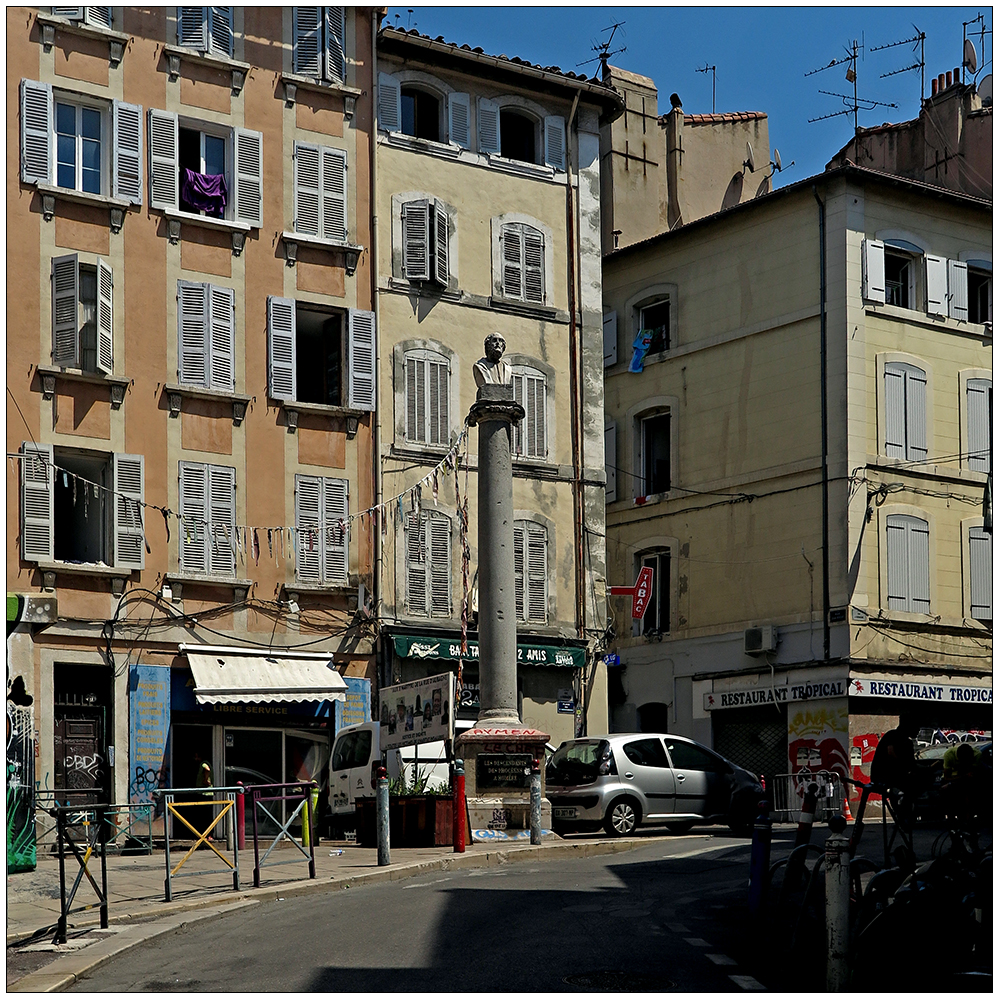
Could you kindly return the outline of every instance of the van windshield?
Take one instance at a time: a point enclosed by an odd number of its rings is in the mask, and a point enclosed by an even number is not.
[[[609,752],[609,743],[605,740],[576,740],[564,744],[555,752],[546,769],[546,778],[548,782],[566,785],[594,782],[599,774],[599,765]]]
[[[343,770],[366,765],[370,756],[372,737],[371,730],[362,730],[357,732],[347,734],[341,737],[336,743],[332,759],[331,770],[336,771]]]

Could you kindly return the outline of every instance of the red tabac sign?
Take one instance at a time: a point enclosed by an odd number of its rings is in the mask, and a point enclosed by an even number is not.
[[[632,595],[633,601],[632,618],[637,619],[643,618],[652,595],[654,572],[652,566],[643,566],[640,571],[635,585],[631,587],[617,586],[610,587],[611,595]]]

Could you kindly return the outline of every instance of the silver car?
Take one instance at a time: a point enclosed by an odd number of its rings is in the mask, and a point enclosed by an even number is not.
[[[685,737],[648,733],[619,733],[564,741],[546,767],[547,796],[552,805],[552,819],[555,832],[592,830],[602,825],[610,836],[626,835],[642,824],[664,824],[678,832],[686,831],[697,822],[723,822],[743,833],[751,826],[764,791],[757,777],[707,748]]]

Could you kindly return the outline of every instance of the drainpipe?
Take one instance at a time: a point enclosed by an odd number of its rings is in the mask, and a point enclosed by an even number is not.
[[[819,196],[814,183],[812,191],[819,208],[820,293],[820,323],[821,435],[822,500],[823,604],[823,660],[830,660],[829,591],[829,488],[828,461],[827,367],[826,269],[825,256],[825,205]]]

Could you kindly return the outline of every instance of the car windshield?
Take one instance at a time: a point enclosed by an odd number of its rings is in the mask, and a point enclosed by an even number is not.
[[[607,753],[609,746],[606,740],[593,740],[589,741],[573,741],[565,743],[555,752],[547,767],[547,781],[562,784],[573,784],[593,782],[598,775],[599,764]]]

